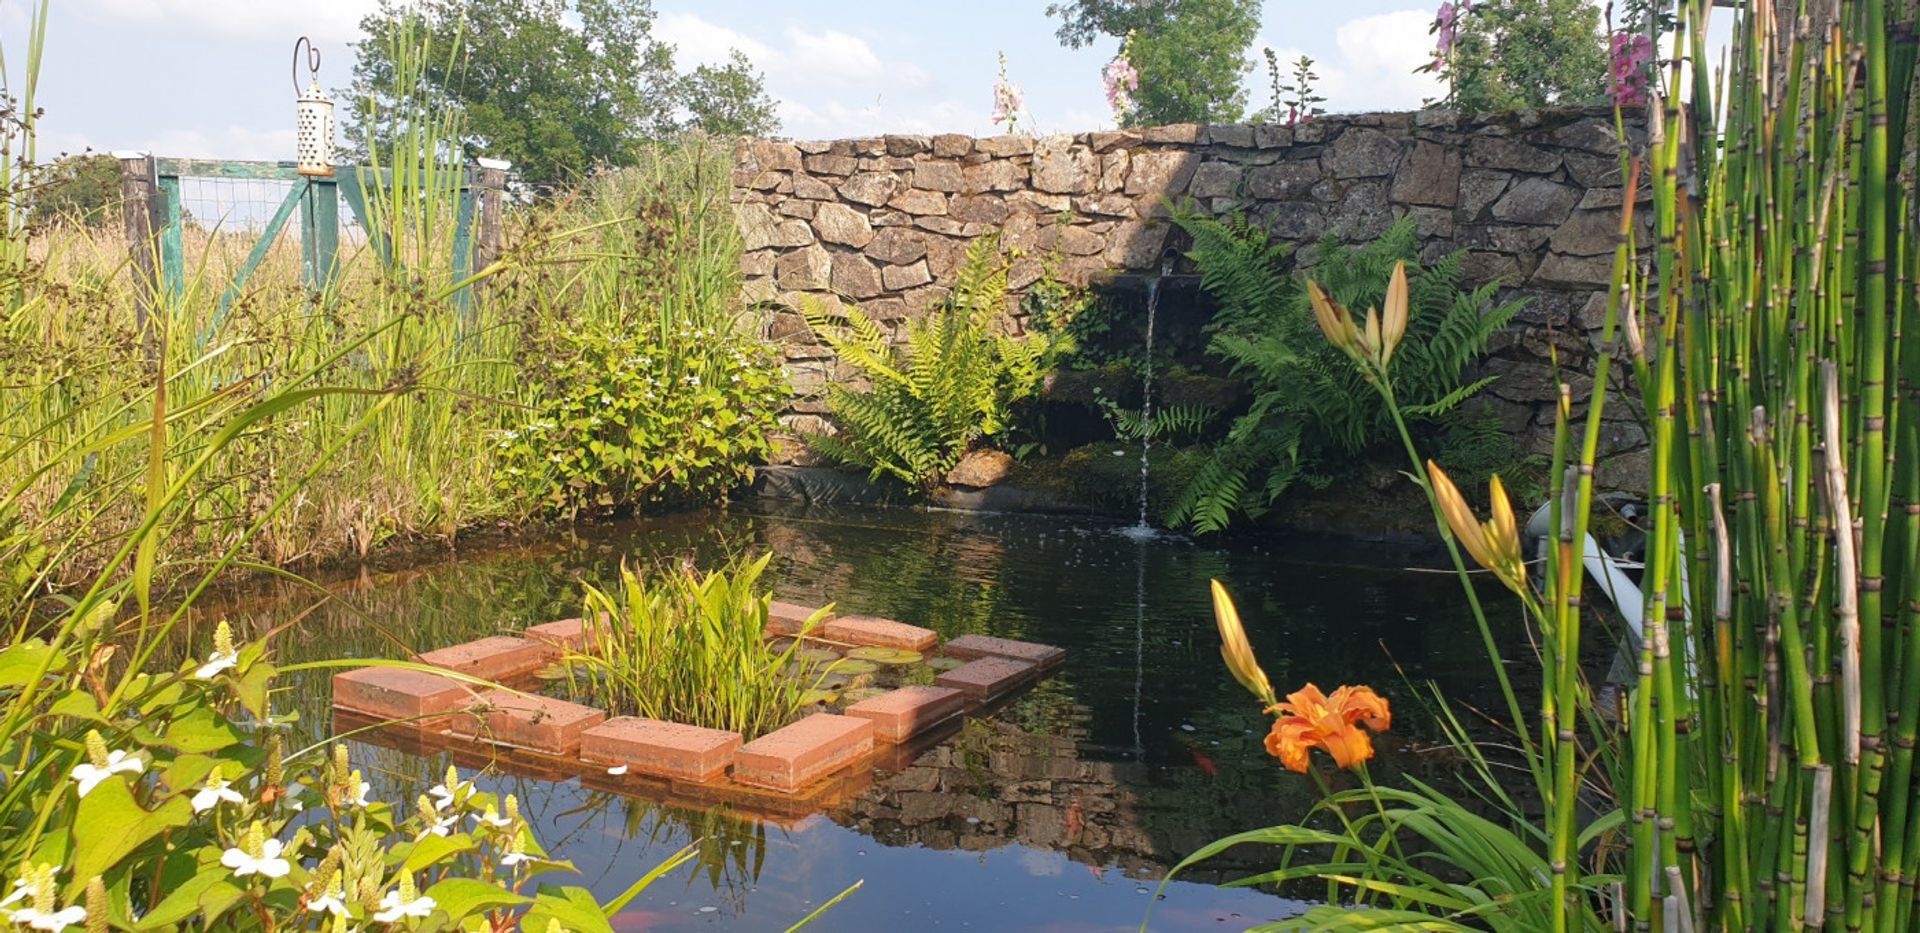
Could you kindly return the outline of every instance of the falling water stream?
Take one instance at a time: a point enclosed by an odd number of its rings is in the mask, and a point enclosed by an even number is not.
[[[1143,398],[1140,423],[1141,439],[1138,523],[1122,532],[1131,537],[1144,539],[1153,537],[1157,532],[1149,520],[1149,493],[1150,473],[1149,456],[1153,431],[1153,356],[1157,311],[1162,290],[1167,279],[1171,275],[1176,254],[1170,249],[1164,256],[1159,272],[1148,291],[1143,382]]]

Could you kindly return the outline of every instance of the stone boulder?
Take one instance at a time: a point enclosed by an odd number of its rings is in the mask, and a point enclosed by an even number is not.
[[[1013,470],[1014,460],[1007,454],[999,450],[983,449],[967,452],[947,474],[945,481],[952,485],[979,488],[994,486],[1005,480]]]

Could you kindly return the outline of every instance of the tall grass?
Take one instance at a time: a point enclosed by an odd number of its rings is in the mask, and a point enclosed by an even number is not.
[[[643,574],[623,567],[621,589],[614,595],[589,586],[585,600],[586,646],[564,659],[570,690],[616,712],[743,733],[749,740],[791,722],[804,707],[805,694],[819,686],[827,668],[802,658],[798,638],[779,648],[764,639],[771,596],[763,587],[762,578],[771,554],[749,561],[736,559],[720,569],[703,573],[677,566]]]

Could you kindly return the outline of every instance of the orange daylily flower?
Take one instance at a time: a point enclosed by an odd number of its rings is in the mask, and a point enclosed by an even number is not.
[[[1317,746],[1330,754],[1340,768],[1349,768],[1371,759],[1373,752],[1370,736],[1359,727],[1382,733],[1391,727],[1391,715],[1387,701],[1365,686],[1341,686],[1329,697],[1310,682],[1268,710],[1278,716],[1265,742],[1267,751],[1290,770],[1305,773],[1308,769],[1310,751]]]

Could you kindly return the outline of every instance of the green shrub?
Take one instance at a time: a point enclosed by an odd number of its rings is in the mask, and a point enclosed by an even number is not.
[[[894,347],[886,330],[853,307],[811,304],[802,310],[811,328],[839,357],[872,384],[863,391],[836,383],[829,387],[829,404],[840,434],[809,437],[815,449],[841,463],[869,470],[872,477],[890,476],[923,489],[935,486],[969,449],[980,443],[1004,444],[1013,427],[1015,405],[1037,394],[1052,360],[1054,343],[1047,335],[1010,336],[996,329],[1007,304],[1007,268],[997,234],[986,234],[971,244],[950,301],[908,325],[905,348]]]
[[[663,342],[649,333],[620,333],[589,327],[567,332],[561,341],[563,349],[531,419],[500,437],[501,460],[496,474],[501,487],[568,517],[631,505],[683,501],[713,501],[750,475],[752,466],[772,453],[770,434],[786,398],[786,383],[778,360],[766,345],[709,331],[687,331]]]
[[[1239,515],[1259,516],[1297,482],[1323,484],[1340,465],[1393,434],[1390,414],[1363,378],[1317,331],[1303,284],[1281,271],[1290,249],[1246,221],[1224,221],[1184,213],[1175,218],[1193,237],[1192,257],[1201,269],[1202,283],[1221,306],[1209,350],[1248,383],[1252,400],[1167,515],[1167,522],[1207,533],[1224,529]],[[1361,309],[1380,305],[1395,262],[1409,262],[1411,302],[1407,336],[1391,363],[1401,406],[1413,429],[1424,437],[1469,437],[1477,444],[1498,443],[1500,438],[1460,428],[1461,405],[1491,380],[1466,381],[1467,368],[1482,354],[1489,339],[1521,309],[1521,302],[1494,304],[1495,285],[1462,290],[1460,256],[1455,253],[1426,268],[1417,267],[1417,240],[1411,219],[1403,219],[1372,243],[1350,248],[1330,235],[1318,245],[1319,258],[1305,271],[1346,307]]]
[[[709,574],[678,567],[663,567],[642,574],[623,567],[621,586],[615,594],[587,587],[585,646],[563,659],[569,690],[612,712],[739,732],[749,740],[791,722],[804,707],[805,693],[817,687],[826,669],[796,656],[799,640],[777,649],[764,638],[771,598],[761,585],[770,554],[751,561],[735,561]]]

